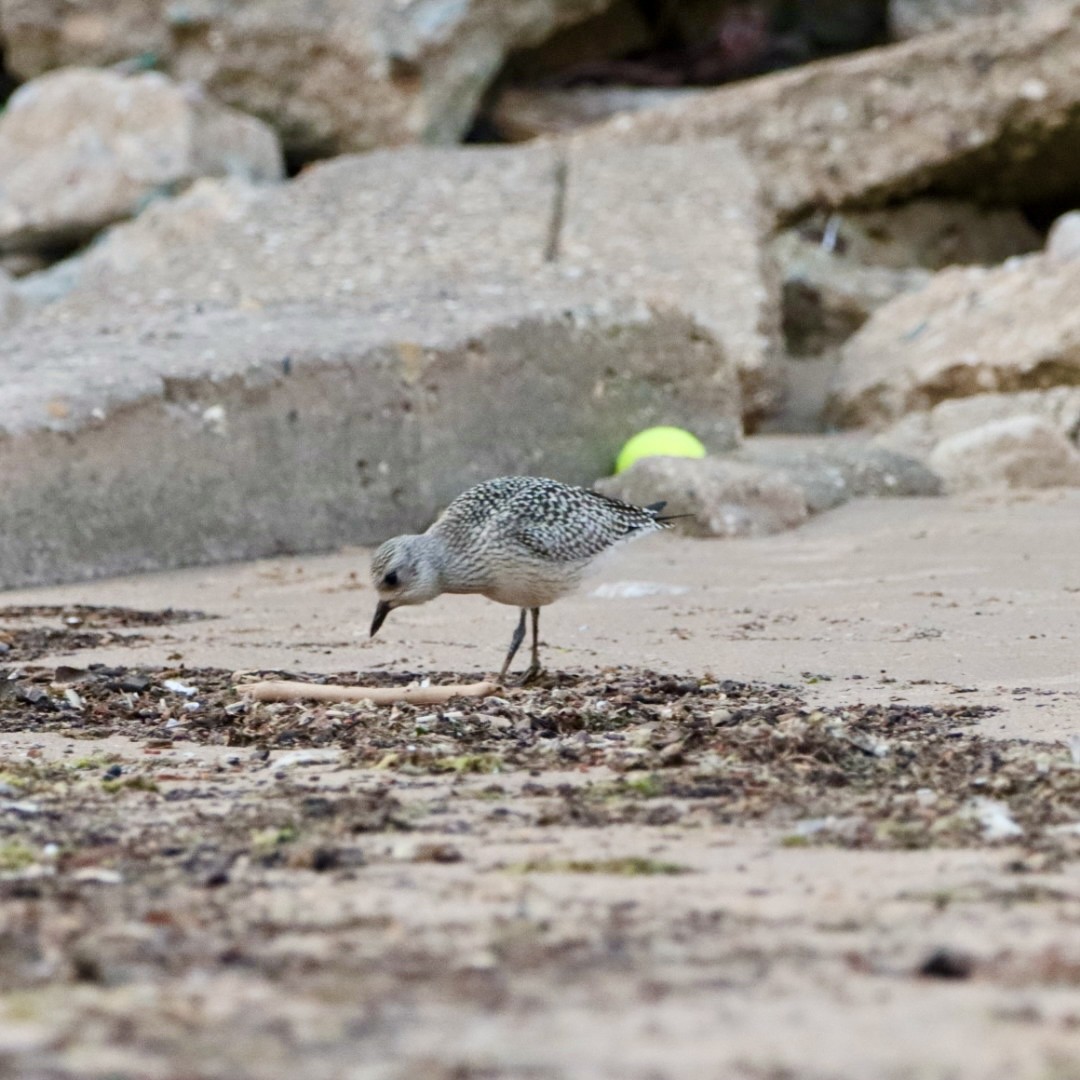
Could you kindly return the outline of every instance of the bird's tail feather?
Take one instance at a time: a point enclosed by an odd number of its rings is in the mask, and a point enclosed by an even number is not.
[[[659,501],[655,503],[647,505],[645,509],[651,512],[658,523],[665,526],[670,522],[682,519],[693,517],[694,515],[686,513],[682,514],[666,515],[662,515],[662,511],[667,504],[666,501]]]

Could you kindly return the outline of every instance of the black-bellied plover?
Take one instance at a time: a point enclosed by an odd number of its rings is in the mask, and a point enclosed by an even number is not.
[[[423,534],[398,536],[385,542],[372,557],[372,576],[379,598],[370,631],[373,637],[393,608],[426,602],[444,593],[475,593],[522,610],[499,676],[500,684],[525,636],[527,612],[532,614],[532,661],[521,682],[527,682],[539,675],[538,630],[539,609],[577,588],[590,564],[601,554],[625,542],[667,527],[668,519],[660,516],[664,502],[641,508],[589,490],[545,478],[514,476],[490,480],[472,487],[454,499],[434,524]]]

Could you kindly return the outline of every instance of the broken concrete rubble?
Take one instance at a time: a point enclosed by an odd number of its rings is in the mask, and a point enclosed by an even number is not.
[[[1064,2],[963,22],[954,28],[894,45],[824,61],[710,91],[690,100],[616,118],[570,137],[592,143],[690,142],[720,136],[735,137],[759,171],[766,196],[781,221],[793,221],[820,207],[875,206],[929,192],[993,202],[1028,202],[1080,196],[1080,183],[1074,165],[1080,145],[1080,5]]]
[[[277,0],[272,4],[261,0],[185,0],[183,4],[160,0],[1,0],[0,25],[8,68],[24,79],[64,66],[113,64],[141,57],[180,80],[196,82],[222,101],[272,124],[291,153],[304,158],[419,141],[455,142],[466,132],[478,101],[510,51],[541,42],[553,32],[602,11],[610,0],[464,0],[451,4],[400,3],[395,0]]]
[[[111,223],[134,215],[153,199],[178,192],[199,177],[231,175],[255,182],[275,181],[283,176],[282,156],[275,133],[262,122],[211,101],[197,89],[181,87],[157,72],[126,76],[110,71],[75,69],[51,73],[24,85],[13,94],[0,118],[0,251],[62,250],[80,244]]]
[[[987,423],[943,439],[929,455],[928,462],[944,479],[950,491],[1008,488],[1031,489],[1080,485],[1080,450],[1047,420],[1041,416],[1017,415]]]
[[[1080,262],[1061,261],[1045,255],[1032,255],[992,268],[957,268],[939,273],[922,290],[900,297],[879,309],[844,346],[842,363],[834,384],[831,409],[834,418],[846,424],[882,427],[911,411],[929,409],[943,400],[985,393],[1014,392],[1080,384],[1080,310],[1074,300],[1080,293]]]

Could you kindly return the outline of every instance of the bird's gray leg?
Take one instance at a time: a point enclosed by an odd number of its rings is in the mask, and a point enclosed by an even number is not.
[[[526,628],[526,609],[522,608],[520,612],[520,618],[512,638],[510,646],[497,680],[499,684],[504,683],[509,667],[525,636]]]
[[[522,677],[521,682],[523,686],[536,678],[543,672],[539,659],[538,624],[540,609],[537,607],[530,609],[532,618],[532,658],[530,666]],[[522,628],[524,625],[524,611],[523,613]]]

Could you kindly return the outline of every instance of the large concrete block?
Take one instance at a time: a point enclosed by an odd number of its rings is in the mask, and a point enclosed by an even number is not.
[[[766,195],[781,219],[792,219],[821,206],[880,205],[929,191],[984,199],[989,202],[1028,202],[1080,196],[1080,177],[1074,165],[1080,150],[1080,5],[1062,2],[964,22],[953,29],[723,87],[688,100],[616,118],[571,137],[576,140],[613,143],[689,142],[720,136],[735,137],[759,170]]]
[[[724,144],[620,150],[609,157],[548,147],[383,151],[315,166],[288,184],[261,188],[234,181],[205,181],[114,229],[44,291],[64,295],[25,315],[7,335],[0,366],[0,581],[13,584],[379,540],[391,532],[423,527],[452,495],[476,480],[508,472],[538,472],[584,483],[609,470],[621,442],[643,427],[666,422],[694,429],[714,452],[734,447],[741,433],[742,372],[761,372],[768,357],[769,284],[758,268],[760,213],[753,176],[736,147]],[[689,156],[708,166],[686,173],[677,197],[668,190]]]
[[[614,289],[689,313],[722,341],[740,375],[744,416],[752,420],[770,411],[782,391],[778,362],[780,334],[779,280],[762,244],[767,222],[761,208],[758,181],[733,142],[721,139],[700,147],[575,147],[568,156],[562,226],[554,256],[569,272],[600,276]]]
[[[504,473],[537,472],[584,484],[607,470],[628,434],[676,415],[714,448],[730,447],[738,432],[738,392],[734,375],[715,339],[685,315],[575,289],[426,294],[390,313],[333,306],[285,306],[259,311],[175,311],[100,323],[26,324],[5,339],[5,392],[0,410],[0,585],[9,586],[377,541],[397,531],[422,528],[459,490],[480,479]]]
[[[697,146],[608,148],[523,147],[461,150],[413,148],[338,159],[309,169],[290,185],[264,191],[240,184],[202,183],[179,200],[152,206],[135,222],[114,231],[87,255],[76,286],[53,313],[87,316],[111,305],[168,305],[181,301],[247,304],[339,300],[394,311],[398,297],[455,282],[485,282],[494,288],[582,282],[604,288],[611,297],[631,297],[683,313],[714,335],[742,381],[744,415],[765,413],[778,396],[779,288],[761,248],[766,223],[753,171],[732,141],[718,140]]]

